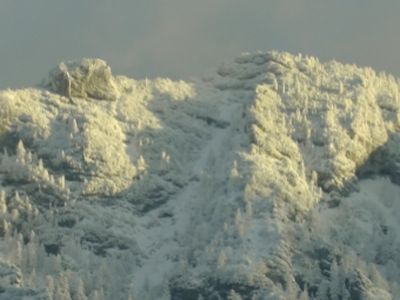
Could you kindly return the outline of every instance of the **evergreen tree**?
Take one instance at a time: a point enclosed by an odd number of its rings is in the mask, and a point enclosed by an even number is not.
[[[309,296],[307,291],[305,288],[300,294],[298,298],[298,300],[309,300]]]
[[[75,118],[71,118],[73,119],[70,119],[69,126],[70,131],[72,134],[76,134],[79,133],[79,128],[77,122]]]
[[[73,300],[86,300],[88,299],[85,293],[85,290],[83,281],[80,277],[76,288],[76,292],[74,294]]]
[[[55,290],[54,300],[72,300],[70,293],[69,280],[69,279],[66,273],[62,272],[64,273],[59,274],[61,275],[57,278],[57,282]]]
[[[46,286],[47,293],[50,300],[56,300],[54,299],[55,291],[55,285],[53,277],[50,275],[49,274],[46,278],[47,283]]]
[[[4,190],[3,189],[0,193],[0,215],[5,214],[7,211],[6,194]]]
[[[27,285],[31,288],[34,288],[35,286],[36,275],[36,271],[34,268],[30,273],[28,279]]]
[[[22,141],[23,140],[19,140],[19,141],[16,148],[16,152],[17,160],[21,162],[21,163],[25,163],[25,159],[26,151],[25,147]]]
[[[242,297],[237,293],[233,290],[230,290],[229,294],[227,299],[230,300],[242,300]]]
[[[383,277],[376,267],[376,265],[375,264],[371,264],[369,267],[369,277],[373,284],[380,289],[389,290],[389,286],[387,282]]]

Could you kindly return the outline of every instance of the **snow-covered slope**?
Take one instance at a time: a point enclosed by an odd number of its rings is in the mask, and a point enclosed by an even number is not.
[[[0,144],[2,148],[0,171],[1,192],[0,203],[0,299],[194,299],[400,299],[400,149],[400,114],[399,83],[395,78],[369,69],[332,62],[321,64],[316,58],[277,52],[242,55],[231,63],[221,66],[213,76],[188,82],[165,79],[135,80],[113,75],[105,62],[91,59],[60,64],[38,88],[0,91]]]

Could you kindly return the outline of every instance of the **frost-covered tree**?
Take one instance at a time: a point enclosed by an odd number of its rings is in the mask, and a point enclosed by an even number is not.
[[[218,256],[217,263],[217,267],[218,269],[222,269],[226,264],[228,260],[228,258],[226,254],[222,249],[220,253]]]
[[[231,300],[242,300],[242,297],[237,293],[233,290],[230,290],[229,295],[228,293],[228,298],[226,299]]]
[[[32,288],[36,287],[36,283],[37,277],[36,270],[34,269],[30,272],[26,285]]]
[[[298,300],[308,300],[310,299],[308,293],[308,291],[307,290],[303,290],[300,294],[298,298]]]
[[[91,294],[88,299],[91,300],[105,300],[103,293],[103,291],[102,290],[98,291],[100,290],[94,290]]]
[[[330,273],[330,277],[329,294],[330,298],[336,300],[341,298],[343,293],[342,286],[342,281],[344,280],[341,275],[341,271],[338,266],[336,262],[337,261],[333,261],[331,265]]]
[[[140,154],[139,158],[136,163],[136,167],[137,171],[141,174],[144,174],[146,172],[147,168],[147,164],[143,156],[141,155]]]
[[[54,296],[55,294],[55,284],[53,276],[49,275],[47,275],[46,278],[46,289],[48,297],[52,300],[55,300]]]
[[[12,160],[9,155],[5,147],[3,153],[1,156],[0,171],[3,172],[9,172],[12,162]]]
[[[72,134],[76,134],[79,133],[79,128],[77,122],[75,118],[71,118],[73,119],[69,119],[69,128]]]
[[[26,150],[24,145],[22,141],[23,140],[19,140],[18,144],[17,142],[16,153],[17,159],[22,163],[26,162],[25,161]]]
[[[381,274],[377,268],[378,267],[374,264],[370,264],[369,267],[369,278],[371,281],[377,288],[382,289],[387,291],[390,290],[388,283]]]
[[[4,215],[7,211],[6,194],[6,193],[3,189],[0,193],[0,215]]]
[[[66,176],[62,175],[58,178],[58,184],[61,190],[65,190],[66,188],[65,181],[65,177]]]
[[[54,296],[54,300],[72,300],[70,292],[69,278],[67,274],[63,272],[58,276],[56,280]]]
[[[3,219],[0,219],[0,237],[4,237],[8,235],[10,231],[10,224],[7,220]]]
[[[83,281],[81,278],[79,278],[75,288],[75,292],[73,294],[73,300],[86,300],[88,299],[85,293],[85,289]]]

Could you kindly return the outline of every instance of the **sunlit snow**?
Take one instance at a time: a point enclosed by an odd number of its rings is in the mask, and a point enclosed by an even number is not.
[[[0,91],[0,183],[0,299],[50,299],[54,300],[153,299],[193,300],[204,299],[400,299],[400,185],[400,115],[399,82],[392,75],[378,74],[371,69],[331,62],[323,64],[313,57],[277,52],[242,54],[206,78],[187,81],[173,81],[168,79],[138,80],[113,75],[109,66],[103,61],[96,59],[60,63],[39,86],[29,89]]]

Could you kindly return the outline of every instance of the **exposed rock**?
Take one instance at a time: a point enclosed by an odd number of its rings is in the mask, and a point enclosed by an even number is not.
[[[119,94],[117,86],[114,79],[110,68],[105,61],[98,59],[89,59],[85,58],[80,61],[62,62],[55,69],[51,71],[47,85],[50,90],[66,97],[91,98],[102,100],[116,100]]]

